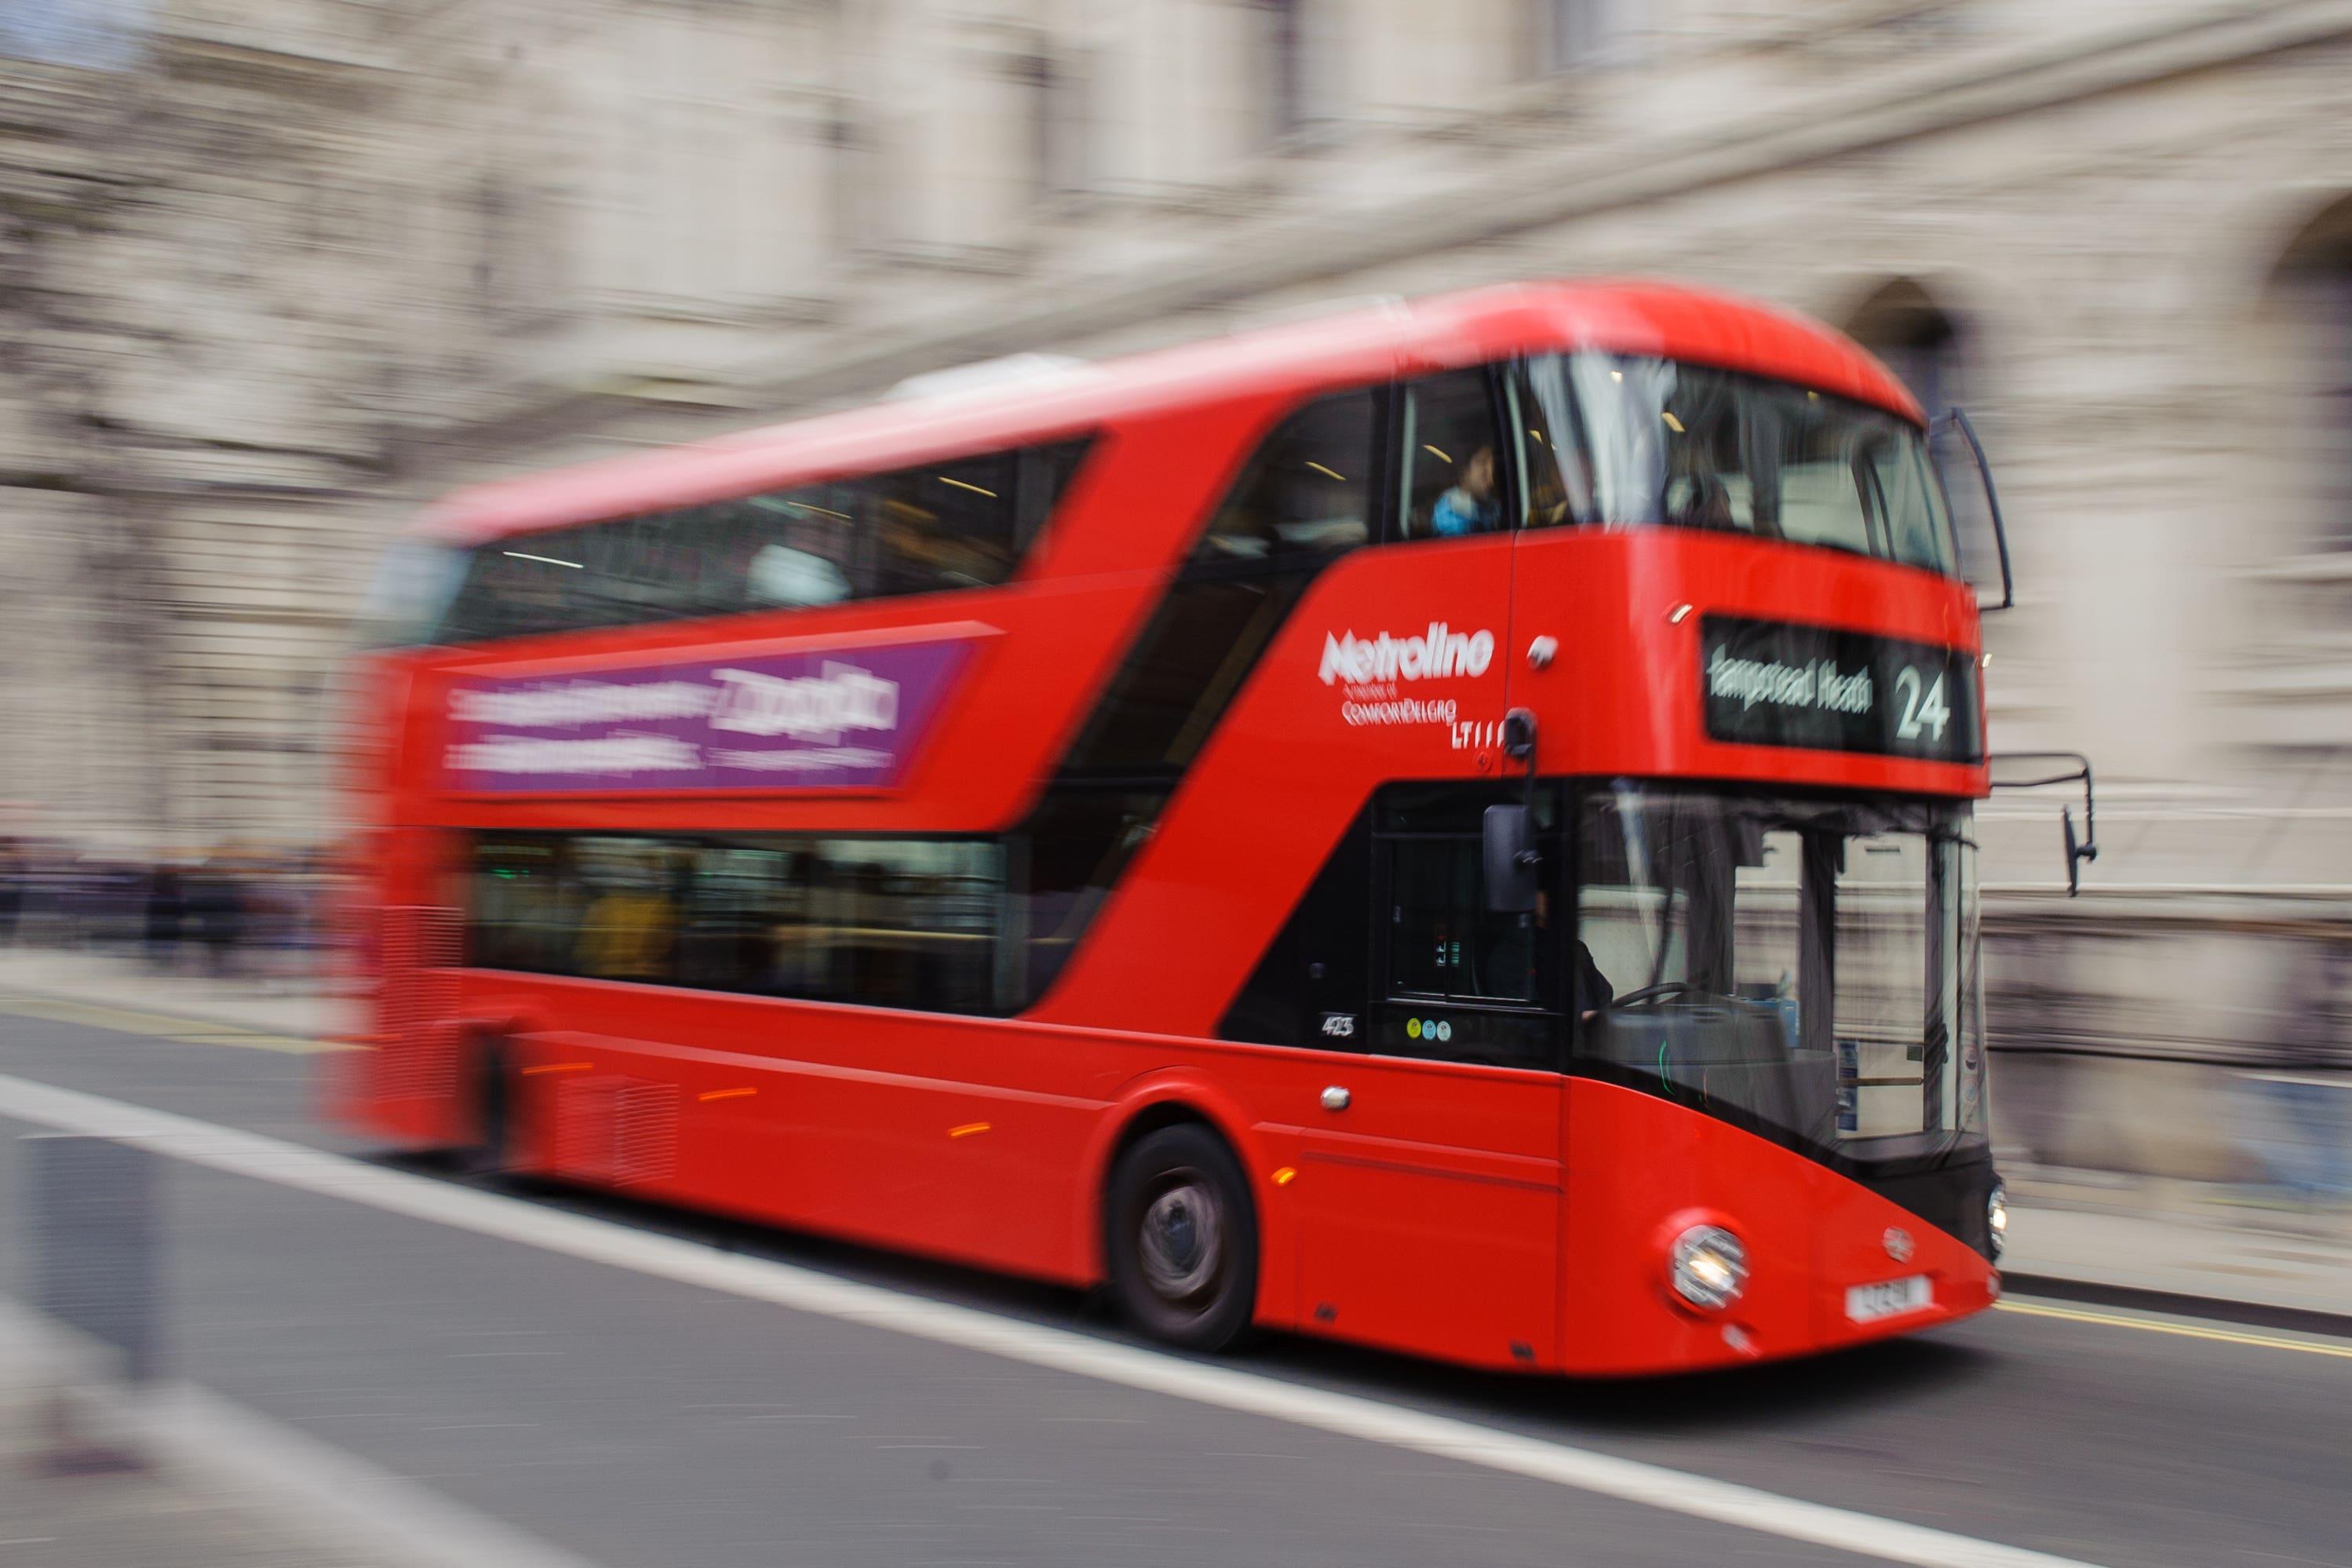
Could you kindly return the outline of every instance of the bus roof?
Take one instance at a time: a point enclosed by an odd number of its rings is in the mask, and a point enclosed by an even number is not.
[[[1885,368],[1843,334],[1766,303],[1727,293],[1652,281],[1583,280],[1508,284],[1406,301],[1388,301],[1104,362],[1045,368],[1011,382],[986,381],[926,396],[890,400],[677,447],[634,454],[464,488],[425,510],[414,531],[451,543],[473,544],[513,534],[719,500],[847,474],[879,470],[991,447],[1042,442],[1171,407],[1232,397],[1282,397],[1569,346],[1677,359],[1756,374],[1857,399],[1920,422],[1920,406]]]

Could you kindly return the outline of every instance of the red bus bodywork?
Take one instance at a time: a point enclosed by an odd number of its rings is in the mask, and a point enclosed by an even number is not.
[[[1813,548],[1666,528],[1556,528],[1353,551],[1322,572],[1254,669],[1053,987],[1018,1017],[947,1016],[462,967],[452,944],[460,834],[486,828],[988,832],[1023,817],[1252,447],[1282,416],[1319,393],[1580,346],[1746,371],[1919,418],[1917,405],[1881,365],[1835,333],[1750,303],[1679,288],[1564,283],[1507,288],[1344,315],[1144,356],[985,395],[883,405],[690,447],[485,486],[445,500],[416,525],[425,538],[464,544],[1026,441],[1092,433],[1097,445],[1014,580],[994,588],[371,656],[355,767],[365,900],[385,911],[374,1016],[334,1090],[339,1116],[412,1145],[466,1143],[478,1112],[463,1067],[470,1041],[498,1037],[517,1067],[517,1163],[693,1205],[1079,1286],[1103,1275],[1101,1194],[1114,1151],[1135,1126],[1179,1113],[1213,1125],[1249,1173],[1261,1244],[1255,1321],[1496,1368],[1625,1374],[1810,1352],[1937,1324],[1989,1306],[1998,1277],[1975,1247],[1802,1154],[1661,1099],[1573,1075],[1222,1041],[1215,1026],[1307,882],[1377,785],[1397,779],[1498,779],[1512,772],[1493,734],[1509,708],[1537,714],[1540,774],[1755,782],[1964,800],[1987,793],[1984,766],[1710,741],[1695,676],[1702,616],[1741,614],[1979,651],[1976,600],[1961,583],[1915,568]],[[442,783],[446,692],[461,677],[638,667],[689,652],[831,649],[923,636],[970,637],[974,651],[906,774],[889,790],[460,795]],[[1493,628],[1498,651],[1484,676],[1454,682],[1467,729],[1349,726],[1317,671],[1328,636],[1435,622]],[[1753,1273],[1730,1320],[1685,1308],[1664,1285],[1664,1247],[1696,1215],[1737,1225]],[[566,1167],[567,1115],[621,1116],[641,1086],[664,1091],[626,1163]],[[1932,1307],[1867,1326],[1847,1321],[1845,1289],[1895,1272],[1930,1276]],[[1546,668],[1524,656],[1536,637],[1559,640]],[[1320,1108],[1330,1085],[1350,1091],[1344,1115]]]

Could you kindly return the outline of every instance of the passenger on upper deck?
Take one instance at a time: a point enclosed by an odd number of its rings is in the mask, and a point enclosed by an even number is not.
[[[1483,446],[1472,454],[1459,470],[1458,482],[1439,497],[1432,516],[1432,531],[1439,537],[1453,537],[1490,531],[1498,526],[1502,511],[1496,491],[1495,450],[1491,446]]]

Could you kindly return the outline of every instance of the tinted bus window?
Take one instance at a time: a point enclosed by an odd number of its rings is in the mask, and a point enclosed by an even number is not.
[[[465,551],[421,538],[406,537],[394,540],[382,557],[365,592],[356,620],[362,647],[375,647],[409,646],[432,640],[468,574],[469,559]]]
[[[1392,841],[1387,845],[1391,900],[1389,976],[1394,995],[1468,1000],[1548,1002],[1554,966],[1547,945],[1536,942],[1534,923],[1521,915],[1491,913],[1485,906],[1480,841],[1465,837]]]
[[[1370,505],[1382,455],[1378,435],[1381,395],[1366,389],[1324,397],[1284,419],[1250,456],[1194,552],[1109,682],[1063,765],[1065,779],[1170,779],[1190,763],[1315,575],[1339,553],[1368,542],[1376,531]]]
[[[1017,883],[1022,892],[1015,910],[1022,994],[1030,1001],[1042,996],[1060,973],[1134,854],[1148,838],[1168,795],[1166,789],[1123,789],[1063,785],[1051,789],[1012,845],[1021,862]]]
[[[1374,805],[1374,872],[1381,897],[1384,983],[1367,1045],[1382,1053],[1496,1065],[1556,1068],[1562,1028],[1558,1002],[1566,918],[1559,894],[1562,859],[1553,791],[1538,790],[1534,800],[1533,825],[1543,857],[1543,889],[1533,912],[1499,914],[1486,909],[1482,851],[1483,814],[1486,805],[1524,798],[1515,791],[1492,785],[1401,784],[1383,789]]]
[[[434,640],[467,642],[991,585],[1006,581],[1043,526],[1081,461],[1087,443],[1073,441],[983,455],[650,514],[506,537],[474,549]]]
[[[1565,900],[1566,848],[1554,787],[1536,791],[1532,821],[1543,866],[1538,908],[1522,915],[1489,911],[1483,881],[1482,824],[1486,807],[1527,799],[1522,785],[1399,783],[1381,789],[1330,854],[1219,1023],[1221,1038],[1558,1071],[1564,1027],[1561,1006],[1565,974],[1580,1005],[1590,988],[1577,967],[1590,964],[1573,944]]]
[[[466,900],[467,962],[476,967],[939,1012],[1009,1015],[1034,1002],[1059,973],[1165,802],[1165,790],[1055,789],[1013,834],[946,837],[787,834],[664,835],[537,832],[478,835]]]
[[[1365,1015],[1370,986],[1368,935],[1372,910],[1370,805],[1349,826],[1218,1025],[1219,1037],[1277,1045],[1361,1051],[1370,1044]]]
[[[1399,498],[1398,530],[1401,538],[1455,537],[1495,531],[1506,525],[1500,483],[1502,470],[1488,376],[1482,369],[1433,376],[1399,389],[1399,470],[1403,491]]]
[[[1548,374],[1559,384],[1557,359],[1519,367],[1507,383],[1517,475],[1523,501],[1522,525],[1532,528],[1593,520],[1598,515],[1592,494],[1591,467],[1580,431],[1573,422],[1573,407],[1558,384],[1543,396],[1537,395],[1535,378]],[[1556,430],[1552,422],[1556,416],[1561,422]]]
[[[1709,367],[1596,353],[1545,356],[1521,368],[1519,402],[1529,415],[1522,447],[1534,522],[1568,521],[1687,527],[1841,549],[1949,574],[1958,570],[1951,528],[1920,429],[1895,415],[1835,396]]]
[[[1325,397],[1287,418],[1255,453],[1195,552],[1195,562],[1267,560],[1335,553],[1364,544],[1372,537],[1370,505],[1377,459],[1378,400],[1373,390],[1362,390]]]
[[[1708,792],[1622,781],[1586,798],[1580,820],[1578,932],[1601,977],[1597,1005],[1581,1010],[1574,1069],[1690,1103],[1819,1157],[1852,1162],[1910,1159],[1942,1149],[1981,1127],[1983,1057],[1977,897],[1966,806],[1946,804],[1850,802]]]
[[[485,835],[478,841],[467,915],[469,963],[481,967],[944,1012],[1010,1011],[1019,998],[1000,994],[993,958],[1004,889],[1004,845],[993,839],[931,839],[771,835],[688,838],[659,835],[536,834]]]
[[[1352,391],[1320,399],[1283,420],[1248,458],[1199,545],[1108,681],[1016,845],[1026,857],[1024,945],[1028,995],[1040,996],[1057,975],[1132,854],[1147,840],[1170,794],[1207,741],[1317,574],[1339,553],[1369,542],[1376,531],[1370,506],[1383,454],[1380,443],[1382,393]]]
[[[1189,765],[1266,646],[1286,620],[1313,575],[1312,569],[1300,565],[1281,570],[1207,575],[1175,584],[1116,675],[1065,763],[1066,775],[1153,776]]]

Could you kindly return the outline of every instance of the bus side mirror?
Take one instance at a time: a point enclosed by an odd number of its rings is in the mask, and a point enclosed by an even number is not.
[[[1483,821],[1484,869],[1487,910],[1499,913],[1528,913],[1537,908],[1540,858],[1534,846],[1529,808],[1522,805],[1496,805],[1486,807]]]
[[[1984,448],[1965,412],[1955,407],[1934,419],[1928,433],[1935,467],[1950,510],[1963,578],[1977,589],[1979,611],[2004,610],[2014,605],[2013,584],[2004,521]],[[1998,567],[1998,601],[1992,600],[1992,569]]]
[[[1532,770],[1537,731],[1537,719],[1533,711],[1524,708],[1512,708],[1505,716],[1501,738],[1502,750],[1514,761],[1528,763]]]
[[[2079,840],[2070,807],[2062,808],[2062,829],[2067,889],[2070,899],[2079,894],[2081,866],[2099,858],[2095,831],[2095,797],[2092,766],[2085,756],[2074,752],[2012,752],[1991,754],[1986,759],[1995,775],[1989,780],[1991,790],[2029,789],[2079,782],[2084,785],[2085,812],[2083,833]],[[2054,762],[2072,763],[2063,771],[2024,778],[1998,776],[2001,764],[2033,763],[2045,765]]]
[[[2062,826],[2066,861],[2066,872],[2069,898],[2079,894],[2080,868],[2084,862],[2097,859],[2098,848],[2095,841],[2078,842],[2070,808],[2062,808]],[[2086,816],[2091,808],[2086,790]]]

